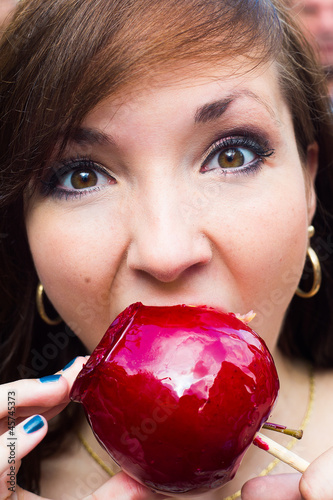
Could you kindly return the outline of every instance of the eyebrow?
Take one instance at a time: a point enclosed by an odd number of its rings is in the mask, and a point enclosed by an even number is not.
[[[195,123],[204,123],[215,120],[221,117],[227,110],[230,105],[235,101],[243,97],[248,97],[254,100],[260,104],[264,106],[271,116],[278,124],[280,123],[273,109],[265,101],[252,91],[248,90],[243,90],[245,91],[235,92],[225,98],[219,100],[213,101],[202,106],[197,109],[194,117]]]
[[[112,137],[99,130],[95,129],[88,128],[82,127],[76,127],[71,133],[69,138],[69,142],[73,142],[80,145],[96,145],[94,144],[101,145],[114,144]]]
[[[235,92],[225,98],[208,103],[198,108],[195,113],[194,118],[195,123],[204,123],[216,120],[222,116],[227,110],[230,105],[236,100],[242,97],[249,97],[264,106],[277,124],[280,123],[271,107],[256,94],[248,90],[239,92]],[[99,130],[86,127],[77,127],[70,133],[69,141],[81,145],[114,145],[115,143],[112,137]]]
[[[212,121],[221,117],[228,107],[235,99],[232,97],[219,100],[206,104],[201,107],[197,109],[194,119],[195,123],[205,123],[209,121]]]

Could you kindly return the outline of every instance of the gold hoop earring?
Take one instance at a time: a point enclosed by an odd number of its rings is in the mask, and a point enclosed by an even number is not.
[[[45,308],[43,302],[43,298],[44,288],[43,286],[40,282],[37,287],[36,296],[36,303],[38,312],[43,321],[49,325],[54,326],[59,324],[63,321],[62,320],[60,316],[54,319],[49,318],[47,314],[46,313]]]
[[[310,298],[314,296],[319,291],[321,283],[321,269],[319,260],[317,254],[309,244],[307,251],[307,256],[311,263],[313,271],[313,282],[312,286],[310,290],[306,292],[297,287],[296,293],[299,297],[306,298]],[[309,240],[313,236],[315,231],[313,226],[311,224],[308,229]]]

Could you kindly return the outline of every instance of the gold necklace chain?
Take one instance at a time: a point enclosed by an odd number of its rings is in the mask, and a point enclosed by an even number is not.
[[[305,415],[301,424],[300,429],[304,431],[310,419],[314,403],[315,389],[315,383],[314,372],[311,366],[309,373],[309,394],[308,403]],[[78,434],[78,438],[88,453],[99,465],[108,475],[112,477],[115,473],[111,470],[99,456],[95,453],[81,434]],[[269,474],[278,464],[281,460],[275,458],[267,467],[258,474],[258,476],[265,476]],[[241,496],[241,490],[239,490],[231,495],[227,497],[222,498],[221,500],[235,500]],[[286,445],[285,447],[290,450],[294,447],[297,442],[297,438],[292,438]]]
[[[80,433],[77,433],[78,437],[81,443],[84,447],[88,453],[98,464],[110,477],[114,476],[115,474],[105,463],[93,450],[87,442]]]

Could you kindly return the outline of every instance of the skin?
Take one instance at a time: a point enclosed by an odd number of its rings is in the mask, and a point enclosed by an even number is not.
[[[332,75],[333,61],[333,0],[293,0],[291,4],[296,16],[304,27],[305,33],[312,44],[319,57],[320,61],[327,73],[327,83],[330,96],[333,98],[333,79]]]
[[[104,101],[89,114],[82,125],[85,129],[94,130],[94,140],[71,143],[62,160],[89,159],[104,168],[98,184],[77,196],[72,196],[71,174],[61,175],[59,162],[53,166],[58,172],[58,186],[63,194],[44,196],[37,190],[26,208],[26,227],[35,266],[47,294],[60,315],[74,330],[90,351],[94,348],[115,316],[129,304],[138,300],[150,305],[205,304],[228,311],[245,313],[252,309],[258,313],[252,325],[264,339],[275,358],[281,382],[281,396],[275,412],[277,422],[294,414],[301,420],[307,388],[307,377],[305,369],[283,361],[276,348],[278,336],[286,309],[301,276],[308,242],[307,231],[315,210],[314,181],[317,163],[317,149],[314,144],[309,148],[306,166],[301,164],[295,141],[290,113],[280,94],[274,65],[257,67],[255,71],[246,72],[248,61],[242,60],[242,74],[237,73],[235,62],[227,61],[212,74],[207,67],[194,74],[176,69],[172,74],[163,74],[129,93]],[[49,384],[54,407],[45,400],[45,390],[41,383],[34,399],[29,396],[30,385],[39,381],[18,381],[16,388],[25,386],[24,413],[29,416],[37,406],[43,406],[46,418],[58,412],[68,400],[69,389],[84,360],[80,358],[64,373],[60,380]],[[83,470],[93,465],[86,453],[81,464],[77,451],[65,459],[63,469],[58,458],[44,469],[52,479],[42,481],[42,495],[59,499],[62,491],[70,493],[75,477],[69,472],[78,462]],[[120,473],[112,479],[104,479],[92,498],[124,498],[129,499],[160,498]],[[241,137],[241,152],[245,155],[245,165],[222,173],[216,154],[207,161],[207,154],[217,138]],[[237,480],[223,489],[223,495],[231,494],[249,478],[246,467],[267,465],[267,458],[253,446]],[[330,451],[322,467],[310,466],[306,476],[310,482],[312,470],[317,485],[327,481],[324,473],[333,461]],[[45,434],[46,423],[43,429],[21,439],[30,450]],[[243,496],[245,500],[257,499],[249,482]],[[295,475],[290,489],[299,496],[299,476]],[[285,482],[280,480],[280,500],[287,498]],[[221,498],[221,492],[214,491],[202,498],[209,500]],[[290,375],[299,390],[297,399],[290,389]],[[258,167],[258,142],[266,156]],[[267,486],[265,494],[277,490],[263,478]],[[90,442],[95,450],[105,457],[96,443]],[[244,136],[251,137],[251,144],[244,145]],[[50,182],[50,172],[43,181]],[[309,495],[303,498],[322,498]]]
[[[9,16],[13,11],[17,4],[17,0],[1,0],[0,7],[0,26],[6,22],[6,24],[9,17]]]
[[[292,2],[295,12],[306,29],[319,53],[320,59],[324,66],[333,67],[333,4],[332,0],[295,0]]]
[[[231,69],[218,71],[219,81],[202,76],[165,86],[157,82],[153,88],[144,88],[123,101],[106,100],[87,116],[82,127],[104,133],[109,142],[103,144],[71,145],[66,154],[67,159],[88,156],[108,171],[112,177],[101,176],[99,191],[86,191],[79,197],[35,196],[27,211],[26,223],[29,241],[37,272],[48,296],[58,312],[80,337],[89,350],[93,349],[112,320],[128,305],[139,300],[149,305],[203,304],[243,314],[252,309],[258,314],[253,324],[273,352],[284,314],[302,273],[307,244],[307,228],[316,206],[311,188],[305,180],[294,137],[290,116],[277,87],[274,67],[269,67],[245,76],[229,76]],[[261,142],[268,142],[266,149],[275,151],[256,173],[246,170],[222,174],[215,157],[206,167],[204,158],[217,136],[240,136],[229,131],[248,127],[250,136],[258,133]],[[218,119],[195,123],[197,109],[230,96],[233,100]],[[256,159],[256,154],[248,149],[250,166]],[[68,192],[69,174],[60,186]],[[315,165],[313,161],[308,170],[314,177]],[[274,305],[267,304],[268,298]]]

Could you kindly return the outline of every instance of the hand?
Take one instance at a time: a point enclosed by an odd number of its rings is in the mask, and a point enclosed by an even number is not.
[[[69,392],[75,378],[87,359],[79,356],[69,368],[50,377],[45,377],[41,379],[26,379],[13,382],[0,386],[0,500],[8,497],[15,488],[15,476],[18,471],[21,459],[25,456],[43,439],[47,432],[47,420],[59,413],[69,403]]]
[[[242,489],[242,500],[333,500],[333,477],[332,473],[333,467],[333,447],[312,462],[303,475],[293,473],[289,474],[275,475],[264,477],[258,477],[247,482]]]
[[[0,500],[16,499],[33,500],[42,499],[37,495],[27,492],[16,486],[16,477],[20,464],[21,459],[29,453],[46,435],[48,426],[46,421],[59,413],[69,402],[69,395],[70,389],[77,375],[87,359],[79,356],[69,368],[54,375],[40,379],[27,379],[17,381],[0,386]],[[84,500],[156,500],[164,498],[151,492],[121,472],[108,481],[91,496]]]
[[[90,495],[82,500],[162,500],[166,499],[171,500],[171,498],[166,496],[154,493],[150,490],[143,486],[123,472],[121,471],[108,481],[91,495]]]

